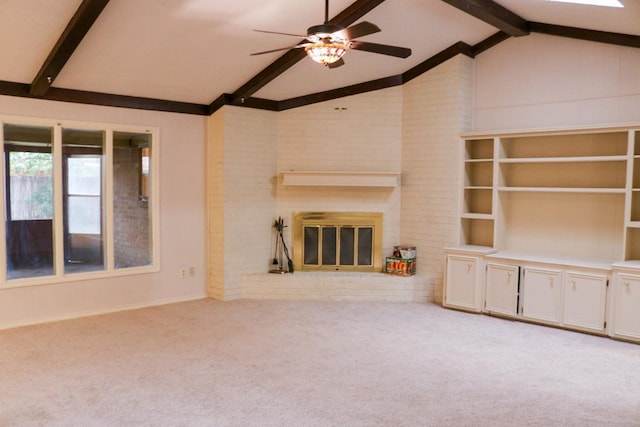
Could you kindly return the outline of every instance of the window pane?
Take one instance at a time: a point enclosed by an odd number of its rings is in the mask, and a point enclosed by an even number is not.
[[[336,233],[337,235],[336,227],[322,227],[322,265],[336,265]]]
[[[53,219],[53,184],[52,175],[53,169],[51,152],[31,152],[9,151],[10,180],[10,215],[12,220]]]
[[[340,265],[354,265],[354,243],[355,233],[353,227],[340,227]]]
[[[6,215],[7,279],[52,275],[54,273],[53,250],[53,173],[52,152],[53,130],[49,127],[36,127],[4,124],[5,162],[5,178],[7,182],[5,197]]]
[[[152,263],[151,216],[151,206],[149,202],[151,181],[151,159],[152,151],[150,134],[122,132],[114,132],[114,149],[113,153],[114,163],[114,251],[116,268],[123,268],[148,265]]]
[[[103,151],[105,135],[103,131],[75,129],[62,129],[64,169],[64,196],[63,205],[65,214],[64,223],[65,273],[100,270],[104,268],[103,226],[104,222],[103,173]]]
[[[68,229],[70,234],[89,234],[100,235],[100,219],[101,213],[99,197],[77,196],[70,195],[68,198]]]
[[[373,227],[360,227],[358,230],[358,265],[364,266],[365,265],[372,265],[373,249]]]
[[[101,157],[94,157],[80,156],[78,157],[70,157],[68,160],[68,193],[71,195],[99,196],[101,192]]]
[[[304,239],[303,246],[304,250],[303,257],[303,263],[306,265],[318,265],[318,243],[319,227],[304,227]]]

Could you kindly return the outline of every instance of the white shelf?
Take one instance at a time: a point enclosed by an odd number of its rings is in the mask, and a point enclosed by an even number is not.
[[[392,172],[354,172],[324,171],[284,171],[279,173],[282,177],[282,184],[286,186],[317,186],[340,187],[398,187],[400,184],[400,174]]]
[[[476,245],[461,245],[457,246],[452,246],[443,248],[445,252],[457,252],[455,253],[461,252],[470,253],[476,255],[486,255],[495,253],[496,249],[492,247]]]
[[[622,123],[607,125],[603,125],[583,126],[579,128],[573,127],[552,127],[544,129],[525,129],[503,130],[475,131],[462,133],[461,137],[465,139],[488,139],[498,137],[506,138],[507,137],[520,137],[543,136],[568,135],[606,133],[617,132],[624,132],[640,128],[640,123],[633,122],[631,123]]]
[[[494,188],[491,186],[465,186],[464,189],[467,190],[491,190]]]
[[[627,160],[627,155],[619,155],[617,156],[584,156],[562,157],[546,157],[524,158],[505,158],[499,159],[499,163],[565,163],[588,162],[622,162]]]
[[[587,193],[591,194],[595,193],[606,194],[625,194],[625,188],[582,188],[572,187],[568,188],[560,187],[498,187],[498,191],[505,192],[535,192],[558,193]]]
[[[468,213],[463,213],[461,214],[461,218],[466,219],[473,219],[490,220],[494,220],[494,216],[492,214],[472,213],[466,212]]]
[[[567,256],[551,256],[515,251],[510,251],[507,250],[494,252],[486,257],[517,262],[526,262],[557,265],[580,268],[586,268],[610,271],[616,260],[598,259],[589,259]]]
[[[493,162],[493,158],[481,158],[479,159],[465,159],[465,162],[468,163],[486,163]]]

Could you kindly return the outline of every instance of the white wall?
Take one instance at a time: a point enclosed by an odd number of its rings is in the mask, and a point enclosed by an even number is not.
[[[160,128],[160,272],[123,277],[4,289],[0,289],[0,328],[64,318],[202,297],[206,296],[205,287],[206,270],[205,257],[205,191],[204,187],[205,165],[205,118],[197,116],[85,105],[0,96],[0,114],[22,116],[135,125],[146,125]],[[178,276],[180,268],[194,266],[196,276],[182,279]]]
[[[640,122],[640,49],[538,34],[510,39],[479,55],[476,59],[474,130],[482,131],[558,127],[576,127],[588,125]]]

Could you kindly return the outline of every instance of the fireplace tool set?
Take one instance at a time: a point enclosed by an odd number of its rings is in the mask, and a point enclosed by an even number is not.
[[[283,217],[279,217],[275,222],[273,226],[276,231],[275,247],[274,252],[274,257],[272,260],[273,269],[269,270],[270,273],[277,273],[281,274],[286,273],[294,273],[294,268],[293,263],[290,257],[288,249],[284,239],[283,232],[285,227]],[[284,270],[284,263],[283,254],[287,261],[288,270]]]

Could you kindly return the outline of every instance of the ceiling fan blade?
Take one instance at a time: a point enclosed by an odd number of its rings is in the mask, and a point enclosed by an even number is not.
[[[250,56],[254,56],[259,55],[280,51],[289,50],[297,48],[305,47],[309,45],[308,43],[303,43],[305,44],[300,44],[298,45],[281,48],[273,49],[259,52],[251,53]]]
[[[350,49],[360,50],[375,53],[391,56],[402,58],[406,58],[411,55],[411,49],[402,47],[372,43],[360,41],[352,41],[351,44]]]
[[[288,36],[292,36],[296,37],[305,38],[307,37],[307,35],[303,35],[288,33],[271,31],[255,29],[252,31],[270,34],[284,35]]]
[[[339,60],[333,63],[329,64],[328,63],[328,68],[332,69],[335,68],[339,67],[345,64],[345,62],[342,57]]]
[[[339,34],[344,38],[348,40],[352,40],[357,38],[375,33],[382,30],[374,24],[366,21],[363,21],[345,29],[339,31],[333,34]]]

